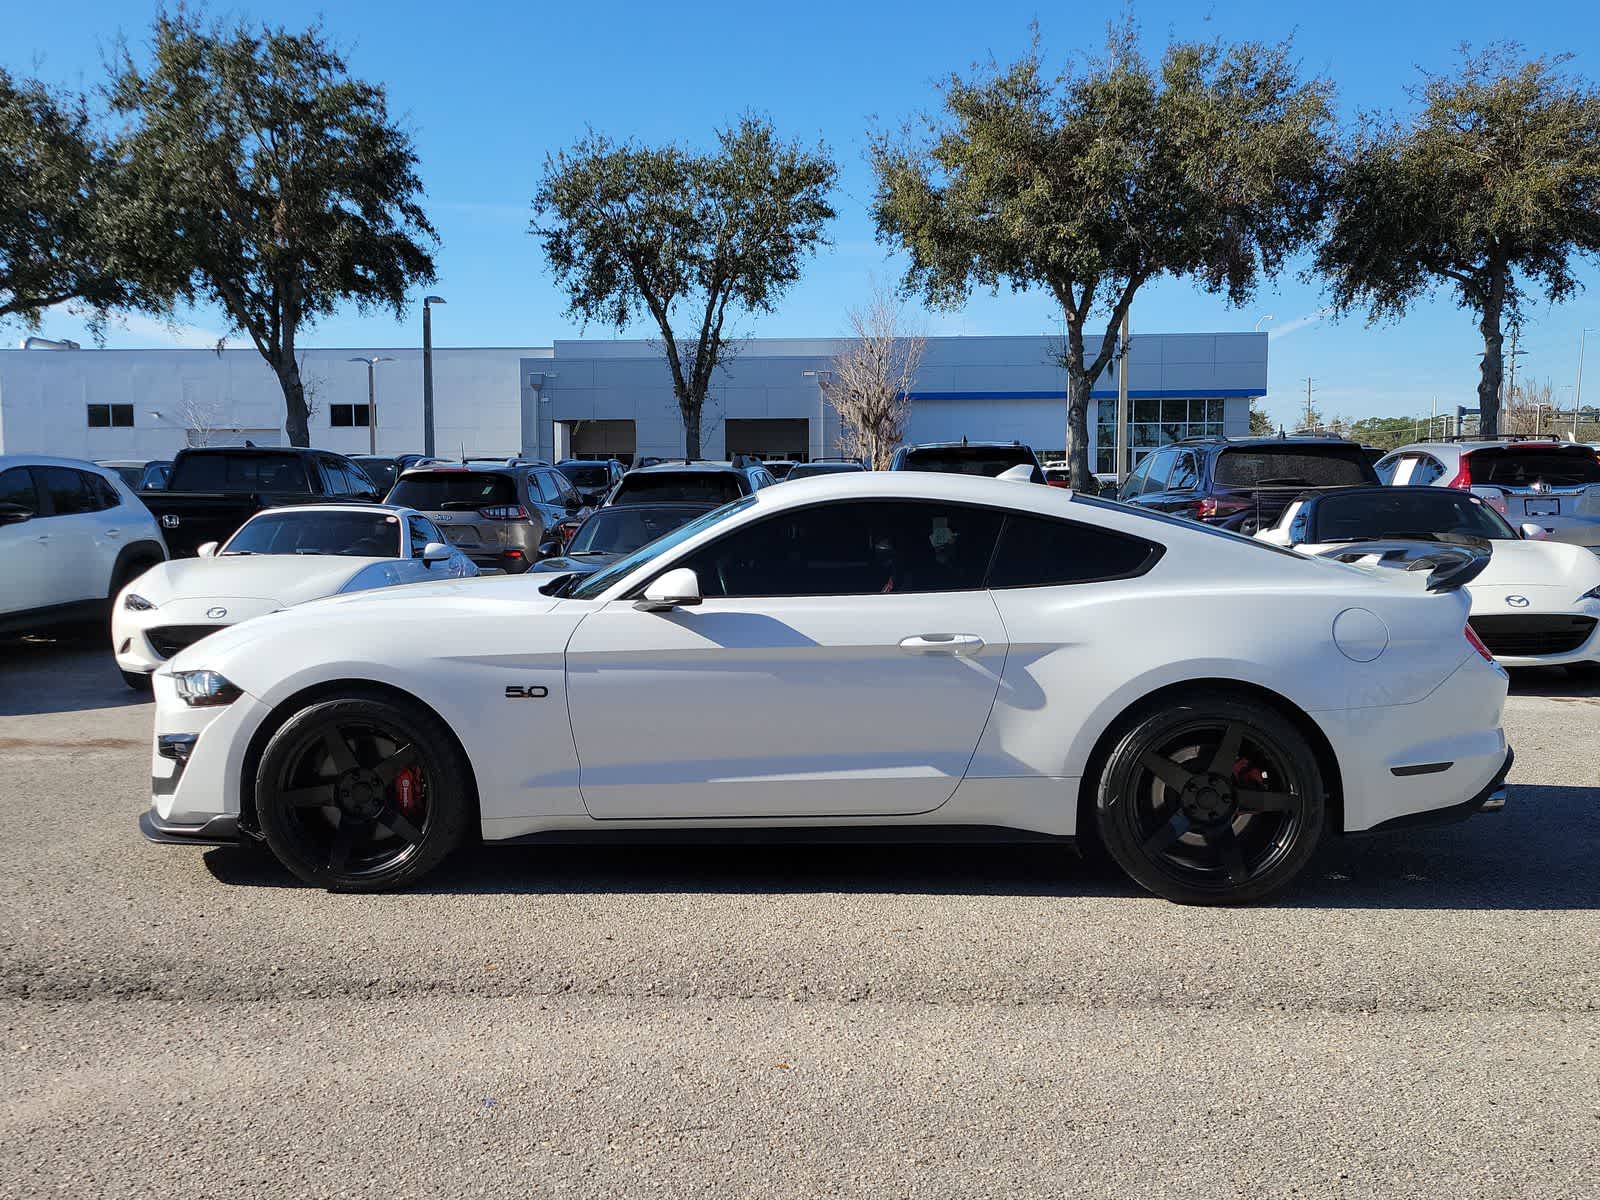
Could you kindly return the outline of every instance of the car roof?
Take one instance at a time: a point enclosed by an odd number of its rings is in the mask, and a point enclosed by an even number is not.
[[[187,456],[207,456],[225,454],[251,456],[313,454],[326,454],[338,457],[346,457],[342,452],[311,447],[275,446],[216,445],[208,446],[181,447],[177,453]]]
[[[509,465],[502,463],[470,462],[466,463],[452,461],[414,465],[401,472],[401,478],[431,473],[490,473],[513,474],[530,470],[535,465],[546,465],[526,463]]]
[[[1222,449],[1243,448],[1262,448],[1280,446],[1335,446],[1361,449],[1360,444],[1335,434],[1293,434],[1282,436],[1277,435],[1229,436],[1215,435],[1188,437],[1153,448],[1151,452],[1176,446],[1191,448],[1212,445]]]
[[[680,461],[657,463],[646,467],[635,468],[630,474],[663,474],[687,472],[700,473],[742,473],[749,468],[734,466],[730,461],[698,460]]]
[[[1437,455],[1458,454],[1483,449],[1526,449],[1544,452],[1552,450],[1585,452],[1591,449],[1584,444],[1550,439],[1532,439],[1524,437],[1496,438],[1424,441],[1409,443],[1396,448],[1390,454],[1405,452],[1424,451]]]
[[[964,440],[962,441],[943,441],[916,443],[903,445],[900,449],[909,452],[933,449],[943,450],[948,449],[1032,449],[1027,444],[1016,441],[994,440]]]
[[[377,511],[404,517],[413,515],[422,516],[420,512],[412,507],[382,503],[336,502],[296,505],[284,505],[263,509],[250,518],[271,514],[322,512],[340,512],[369,513]]]
[[[15,466],[61,466],[79,469],[87,469],[103,476],[113,471],[113,466],[82,459],[54,456],[26,454],[12,455],[0,454],[0,471]]]

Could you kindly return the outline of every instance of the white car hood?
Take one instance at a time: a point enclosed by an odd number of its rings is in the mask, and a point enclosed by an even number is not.
[[[284,607],[335,594],[363,569],[390,559],[328,555],[242,555],[225,557],[171,560],[153,569],[138,581],[137,593],[156,604],[187,598],[250,598],[270,600]]]

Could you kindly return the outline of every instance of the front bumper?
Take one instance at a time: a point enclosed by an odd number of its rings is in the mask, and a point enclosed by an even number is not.
[[[198,824],[183,824],[162,820],[154,809],[147,809],[139,816],[139,830],[149,842],[161,844],[232,845],[239,843],[240,838],[238,817],[233,815],[218,815]]]

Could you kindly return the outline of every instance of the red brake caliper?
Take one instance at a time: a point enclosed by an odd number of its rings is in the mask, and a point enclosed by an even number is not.
[[[413,822],[420,818],[424,809],[420,774],[414,767],[405,767],[398,772],[392,785],[394,803],[401,814]]]
[[[1266,790],[1266,779],[1264,771],[1260,768],[1250,763],[1249,759],[1241,757],[1235,763],[1233,775],[1236,782],[1245,784],[1257,790]]]

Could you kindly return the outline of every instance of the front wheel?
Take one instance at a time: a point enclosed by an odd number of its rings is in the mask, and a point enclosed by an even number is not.
[[[1136,882],[1158,895],[1180,903],[1235,904],[1261,900],[1291,882],[1317,849],[1326,821],[1325,790],[1315,755],[1296,726],[1272,708],[1248,698],[1180,696],[1132,721],[1109,755],[1099,783],[1096,823],[1109,853]]]
[[[119,672],[126,686],[137,693],[148,695],[153,691],[152,677],[149,673],[125,671],[119,668]]]
[[[271,851],[290,871],[308,883],[339,891],[379,891],[405,887],[420,880],[463,842],[473,809],[469,767],[448,729],[421,706],[386,698],[350,697],[316,702],[292,716],[270,739],[257,769],[255,798],[258,823]]]

